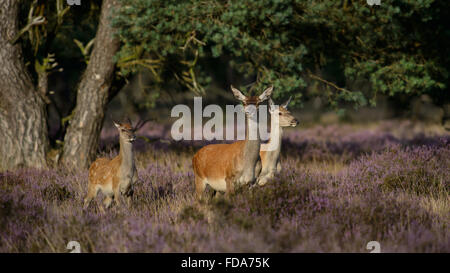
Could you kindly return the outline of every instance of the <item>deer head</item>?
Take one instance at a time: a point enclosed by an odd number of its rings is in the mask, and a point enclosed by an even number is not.
[[[134,142],[136,138],[135,133],[136,129],[132,127],[132,125],[130,121],[127,123],[122,123],[113,121],[115,126],[116,126],[119,131],[120,138],[130,143]]]
[[[247,115],[254,115],[259,104],[267,99],[271,96],[273,90],[273,86],[271,86],[264,91],[261,95],[257,96],[246,96],[242,94],[242,92],[232,86],[231,85],[231,89],[236,99],[240,100],[243,104],[244,106],[244,110]],[[255,107],[248,107],[251,105]]]
[[[270,97],[269,100],[269,111],[271,115],[278,115],[279,121],[279,126],[282,127],[294,127],[298,125],[299,123],[297,119],[293,116],[287,108],[289,103],[290,103],[292,97],[290,97],[285,103],[276,108],[274,103],[272,99]]]

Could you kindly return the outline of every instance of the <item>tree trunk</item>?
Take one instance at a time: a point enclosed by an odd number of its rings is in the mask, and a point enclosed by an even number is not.
[[[119,40],[113,38],[113,29],[110,25],[109,17],[113,7],[118,7],[117,0],[104,0],[102,4],[101,13],[93,50],[86,70],[83,75],[77,91],[77,100],[74,115],[70,121],[64,140],[64,144],[62,158],[63,165],[70,169],[88,168],[95,157],[104,116],[106,105],[108,101],[108,95],[114,76],[115,65],[113,58],[119,48]]]
[[[1,0],[0,5],[0,120],[0,171],[9,170],[22,167],[32,167],[41,168],[46,166],[46,162],[45,158],[48,147],[48,133],[46,119],[45,103],[38,93],[33,83],[30,75],[26,67],[23,62],[23,57],[21,48],[19,44],[14,45],[9,42],[18,34],[18,13],[20,0]]]

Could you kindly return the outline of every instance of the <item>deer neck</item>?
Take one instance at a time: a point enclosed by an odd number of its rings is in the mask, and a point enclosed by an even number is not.
[[[134,169],[134,160],[132,148],[132,143],[129,142],[122,138],[120,138],[120,150],[119,155],[121,159],[121,165],[120,167],[122,172],[126,172],[130,171]]]
[[[246,123],[244,151],[244,166],[247,167],[253,168],[257,161],[259,156],[260,144],[260,137],[257,119],[256,115],[250,117],[246,114]]]
[[[277,126],[273,129],[275,130],[271,130],[268,143],[263,145],[267,145],[269,147],[275,147],[275,149],[271,149],[267,152],[273,155],[272,157],[276,159],[278,159],[279,155],[280,155],[282,139],[283,129],[283,127],[279,126]]]

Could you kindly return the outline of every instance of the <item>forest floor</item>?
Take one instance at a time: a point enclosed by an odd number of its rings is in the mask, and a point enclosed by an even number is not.
[[[82,208],[87,186],[87,171],[69,173],[63,169],[34,170],[26,169],[0,174],[0,252],[69,252],[66,248],[69,241],[79,241],[82,252],[368,252],[366,246],[369,241],[379,241],[382,252],[450,252],[450,134],[439,128],[409,121],[391,120],[364,124],[320,125],[287,129],[283,141],[282,172],[269,184],[252,190],[242,189],[230,197],[219,197],[200,204],[195,199],[191,159],[196,150],[207,142],[189,142],[175,143],[168,140],[169,128],[156,124],[148,124],[139,131],[135,147],[137,165],[140,180],[135,187],[132,207],[115,206],[103,213],[99,212],[100,196],[85,212]],[[110,128],[102,133],[100,155],[115,156],[118,151],[118,134]]]

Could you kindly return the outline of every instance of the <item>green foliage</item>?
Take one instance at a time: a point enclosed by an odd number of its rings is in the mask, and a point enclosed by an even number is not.
[[[355,105],[365,105],[369,98],[372,105],[378,92],[392,96],[400,94],[414,95],[448,88],[449,40],[450,33],[444,23],[448,16],[449,4],[445,1],[423,0],[419,1],[401,0],[383,0],[380,6],[368,6],[366,1],[290,0],[262,0],[258,1],[244,0],[219,1],[207,0],[121,0],[122,6],[115,14],[114,25],[119,29],[118,34],[124,45],[117,57],[123,74],[135,72],[141,64],[150,69],[159,83],[175,78],[194,92],[201,93],[214,73],[204,65],[204,61],[224,56],[229,57],[229,65],[244,76],[257,76],[257,90],[270,84],[275,86],[275,98],[294,94],[294,101],[299,102],[302,96],[301,90],[306,86],[305,79],[311,77],[311,71],[321,70],[335,62],[344,78],[342,84],[349,80],[364,79],[371,83],[370,93],[331,85],[326,95],[333,106],[345,100]]]
[[[448,14],[448,4],[432,0],[414,1],[398,0],[396,1],[383,1],[381,6],[371,8],[360,3],[362,1],[345,1],[343,6],[335,1],[322,1],[316,8],[312,8],[309,16],[305,20],[315,20],[315,18],[331,18],[331,20],[321,19],[320,24],[330,31],[332,47],[342,52],[335,54],[327,54],[331,57],[338,58],[344,68],[344,72],[347,79],[366,78],[372,83],[373,97],[378,92],[392,96],[401,93],[416,95],[436,89],[443,89],[447,87],[449,58],[445,51],[449,44],[449,32],[444,23]]]
[[[153,1],[143,0],[133,1],[125,0],[114,23],[120,29],[118,34],[125,44],[118,57],[124,74],[131,72],[137,67],[123,64],[123,60],[130,61],[129,56],[136,56],[136,50],[143,49],[137,58],[159,62],[152,68],[158,70],[156,78],[172,77],[174,76],[189,86],[191,90],[201,93],[200,87],[210,81],[211,71],[205,71],[206,67],[196,59],[217,58],[225,55],[233,57],[230,65],[244,76],[258,75],[257,87],[262,88],[274,83],[278,94],[289,93],[306,85],[299,75],[302,71],[302,58],[307,52],[305,47],[296,38],[296,30],[290,26],[295,22],[296,15],[292,6],[296,1],[231,1],[227,3],[218,1]]]
[[[383,0],[380,6],[368,6],[365,0],[346,0],[340,1],[318,0],[236,0],[224,1],[202,0],[121,0],[121,9],[113,11],[115,25],[123,45],[117,57],[121,75],[126,76],[143,68],[151,70],[153,84],[166,87],[176,82],[198,94],[204,94],[206,86],[221,73],[218,65],[231,68],[244,78],[258,78],[253,90],[261,90],[271,84],[275,86],[274,100],[286,99],[291,94],[295,105],[310,96],[324,96],[332,107],[336,107],[347,102],[355,106],[370,104],[374,106],[378,94],[410,98],[425,93],[429,94],[442,104],[448,90],[450,54],[450,32],[446,23],[449,16],[450,2],[431,0]],[[26,64],[37,64],[30,67],[35,76],[51,54],[59,65],[52,68],[55,72],[65,69],[71,86],[75,86],[82,70],[87,62],[95,31],[101,1],[97,0],[75,8],[69,8],[63,0],[53,1],[34,0],[25,2],[20,11],[20,32],[15,39],[23,45]],[[365,80],[370,86],[365,90],[354,90],[350,82]],[[306,81],[310,84],[320,84],[319,92],[305,93]],[[143,104],[151,108],[158,93],[153,92]],[[317,73],[326,71],[321,79]],[[45,18],[45,23],[41,23],[40,18]]]
[[[65,0],[48,1],[40,0],[35,0],[31,1],[23,1],[20,7],[19,20],[20,36],[15,37],[16,42],[20,42],[23,49],[25,62],[27,65],[35,64],[29,68],[32,74],[36,79],[39,72],[45,72],[49,75],[54,72],[65,72],[64,76],[69,86],[75,87],[84,68],[87,61],[90,46],[89,41],[95,36],[98,19],[100,0],[91,1],[90,4],[82,5],[75,8],[68,6]],[[45,22],[41,24],[29,24],[40,18]],[[75,88],[73,88],[69,97],[74,97]],[[63,74],[55,74],[60,76]]]

